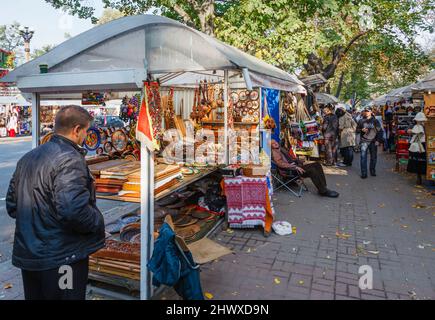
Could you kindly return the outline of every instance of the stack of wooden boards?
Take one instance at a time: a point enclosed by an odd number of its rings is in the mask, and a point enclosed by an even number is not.
[[[180,166],[176,165],[171,165],[159,164],[155,166],[154,172],[155,174],[154,194],[157,195],[168,188],[173,186],[178,183],[179,179],[182,175]],[[141,174],[140,170],[130,174],[126,177],[127,181],[123,185],[122,189],[119,193],[120,196],[134,198],[140,198]]]
[[[133,244],[111,240],[107,240],[105,248],[102,249],[90,256],[89,263],[89,267],[91,271],[119,276],[135,280],[140,280],[140,244]]]
[[[136,161],[120,160],[108,161],[113,165],[109,167],[104,167],[99,171],[99,175],[96,181],[96,191],[101,194],[101,193],[114,195],[118,195],[122,190],[124,185],[128,180],[128,176],[136,172],[140,171],[140,162]],[[103,163],[100,164],[102,167]]]
[[[131,198],[139,199],[140,197],[141,176],[140,163],[139,161],[131,161],[122,159],[124,160],[112,160],[91,165],[89,167],[92,173],[96,178],[96,190],[99,195],[113,195]],[[156,195],[170,187],[174,186],[182,175],[181,168],[177,165],[157,164],[154,169],[155,175],[155,185],[154,187]]]

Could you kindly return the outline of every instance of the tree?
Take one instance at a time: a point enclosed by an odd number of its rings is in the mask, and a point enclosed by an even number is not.
[[[119,18],[124,17],[124,14],[118,10],[114,9],[105,9],[103,12],[102,16],[98,19],[98,23],[99,25],[104,24],[111,21],[115,20]]]
[[[407,80],[414,79],[421,71],[420,66],[427,66],[427,56],[415,42],[416,35],[423,30],[433,32],[433,26],[434,0],[399,0],[395,1],[379,0],[352,1],[348,0],[300,0],[296,1],[278,0],[241,0],[239,5],[228,10],[223,17],[216,19],[216,33],[217,37],[285,70],[292,71],[302,71],[302,74],[311,75],[321,73],[329,82],[328,87],[339,89],[345,80],[349,80],[347,73],[358,71],[352,59],[357,59],[361,62],[373,64],[372,69],[376,71],[378,77],[384,70],[388,74],[397,72],[405,76]]]
[[[215,18],[222,15],[230,7],[237,5],[238,0],[101,0],[105,8],[116,9],[124,15],[142,14],[147,12],[151,9],[159,10],[162,15],[178,20],[203,32],[210,35],[214,35],[215,23]],[[81,0],[44,0],[57,9],[62,9],[66,10],[72,14],[86,19],[90,18],[95,24],[99,20],[95,15],[95,8],[86,4],[88,2]]]
[[[0,48],[1,48],[7,51],[14,51],[18,48],[24,45],[23,39],[22,38],[19,32],[20,26],[19,22],[14,22],[10,25],[0,25]]]
[[[52,50],[55,46],[56,45],[46,45],[39,49],[35,49],[33,53],[31,54],[31,58],[34,59],[47,53]]]

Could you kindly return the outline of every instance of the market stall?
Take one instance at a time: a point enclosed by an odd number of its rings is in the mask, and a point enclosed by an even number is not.
[[[98,93],[113,94],[120,92],[126,93],[122,100],[119,116],[128,122],[128,127],[112,131],[92,127],[85,145],[90,149],[99,150],[100,156],[89,159],[90,168],[97,179],[97,189],[100,198],[140,203],[140,210],[106,221],[106,228],[112,233],[105,249],[91,259],[91,268],[101,279],[106,275],[140,282],[141,299],[152,297],[151,275],[146,266],[152,254],[154,239],[165,216],[173,216],[177,234],[187,242],[194,241],[209,232],[222,213],[223,203],[219,191],[222,176],[217,167],[246,163],[248,171],[256,171],[248,165],[259,164],[258,149],[266,144],[260,130],[263,126],[264,88],[301,94],[305,92],[301,82],[293,76],[182,24],[160,16],[143,15],[123,18],[95,28],[65,42],[41,57],[16,69],[1,81],[16,82],[20,91],[32,94],[33,124],[33,148],[40,142],[41,100],[80,93],[84,99],[98,100]],[[149,110],[153,126],[152,135],[157,144],[154,151],[136,140],[137,115],[142,108]],[[243,144],[255,145],[253,154],[239,155]],[[39,64],[48,64],[48,73],[40,73]],[[244,139],[246,131],[250,139]],[[193,150],[194,158],[188,151]],[[178,140],[172,140],[175,134]]]
[[[432,71],[423,79],[412,86],[413,97],[423,97],[424,105],[423,111],[426,116],[428,120],[425,124],[426,155],[427,159],[426,164],[426,178],[431,181],[435,181],[435,71]]]
[[[0,96],[0,137],[6,137],[7,135],[6,129],[9,119],[11,115],[15,115],[17,121],[15,130],[17,135],[27,135],[31,133],[31,105],[21,94],[17,94],[12,96],[5,96],[7,95]]]

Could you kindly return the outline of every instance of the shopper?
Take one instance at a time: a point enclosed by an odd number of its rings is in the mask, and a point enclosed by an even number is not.
[[[339,132],[340,150],[343,157],[343,162],[338,164],[338,166],[352,166],[353,158],[353,153],[355,145],[356,137],[356,130],[357,124],[353,119],[351,114],[347,112],[344,106],[339,106],[336,111],[336,114],[339,120]]]
[[[361,170],[361,178],[366,179],[367,177],[367,153],[370,152],[370,173],[372,176],[376,176],[377,150],[378,145],[383,143],[383,131],[381,123],[373,116],[371,107],[365,107],[362,113],[362,117],[358,123],[356,132],[360,134]]]
[[[306,164],[295,158],[291,158],[289,150],[283,150],[277,141],[272,140],[272,160],[279,168],[283,170],[287,170],[295,172],[302,177],[306,178],[310,178],[321,196],[335,198],[339,196],[339,193],[328,189],[325,175],[321,164],[317,162]]]
[[[428,120],[423,112],[418,112],[414,119],[416,124],[412,129],[408,130],[408,134],[413,134],[412,138],[410,142],[409,155],[409,159],[407,167],[408,172],[417,174],[417,184],[420,185],[422,184],[422,175],[426,174],[426,148],[424,128],[424,123]]]
[[[337,142],[338,134],[338,118],[334,113],[334,109],[335,109],[333,105],[329,104],[323,110],[324,114],[322,126],[322,131],[325,141],[325,157],[326,155],[325,164],[327,166],[332,166],[336,165],[337,161],[337,157],[338,141]]]
[[[55,122],[55,134],[49,142],[27,153],[18,163],[9,186],[6,201],[7,213],[16,220],[16,226],[12,260],[13,265],[21,269],[26,300],[81,300],[85,299],[88,276],[88,256],[104,246],[105,234],[103,217],[96,205],[94,182],[84,158],[86,153],[81,146],[85,138],[92,119],[86,110],[77,106],[66,106],[58,112]]]
[[[9,137],[13,137],[12,138],[16,137],[16,133],[18,132],[17,125],[18,127],[18,119],[15,113],[14,112],[10,112],[9,114],[7,128],[9,135]]]

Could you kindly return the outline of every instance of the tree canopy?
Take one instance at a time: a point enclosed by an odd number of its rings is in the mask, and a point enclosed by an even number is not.
[[[413,81],[421,74],[427,71],[431,62],[428,55],[416,42],[417,35],[423,32],[433,32],[435,0],[291,0],[232,0],[228,1],[210,0],[100,0],[105,7],[115,9],[125,16],[152,11],[176,19],[241,49],[287,71],[295,71],[304,75],[322,74],[328,81],[325,91],[334,93],[345,98],[357,90],[370,94],[375,90],[386,90],[393,86],[406,84]],[[95,9],[82,0],[45,0],[57,8],[67,9],[71,13],[83,18],[90,18],[96,23]]]

